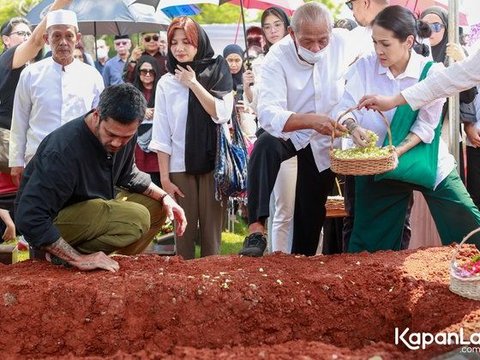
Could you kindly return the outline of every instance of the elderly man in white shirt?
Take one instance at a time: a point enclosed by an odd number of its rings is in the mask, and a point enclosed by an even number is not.
[[[349,65],[358,56],[358,51],[352,51],[352,44],[348,42],[348,31],[341,29],[332,30],[332,21],[330,13],[323,5],[311,2],[301,6],[294,14],[288,36],[283,39],[271,48],[265,59],[260,82],[258,109],[258,115],[261,126],[266,130],[257,140],[249,162],[248,203],[249,231],[240,254],[248,256],[262,256],[266,246],[264,222],[269,215],[269,197],[282,162],[297,154],[298,160],[298,174],[294,220],[293,253],[314,255],[318,245],[320,231],[326,214],[324,205],[334,183],[334,175],[329,168],[330,162],[328,151],[335,121],[327,115],[341,98],[344,88],[344,76]],[[339,125],[335,135],[341,135],[346,128]]]
[[[98,104],[100,94],[104,88],[102,77],[95,68],[73,58],[73,50],[81,35],[78,31],[78,27],[75,13],[69,10],[56,10],[47,14],[47,32],[43,37],[52,50],[52,56],[27,67],[21,74],[15,95],[9,150],[9,164],[13,181],[19,184],[24,168],[34,155],[38,146],[45,136],[65,123],[86,113]]]

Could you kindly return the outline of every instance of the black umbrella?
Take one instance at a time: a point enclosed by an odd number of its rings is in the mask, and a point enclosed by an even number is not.
[[[127,1],[121,0],[110,0],[101,2],[97,0],[74,0],[68,9],[76,12],[80,33],[93,35],[102,34],[122,35],[143,32],[166,30],[171,20],[162,12],[151,11],[150,8],[140,4],[135,4],[129,5]],[[44,0],[33,8],[26,16],[33,25],[37,25],[46,14],[54,0]]]

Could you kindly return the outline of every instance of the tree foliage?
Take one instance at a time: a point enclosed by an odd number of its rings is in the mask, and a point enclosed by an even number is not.
[[[202,4],[198,6],[201,8],[202,12],[193,18],[201,24],[211,24],[236,23],[240,21],[240,8],[239,6],[226,3],[220,6],[209,4]],[[334,0],[306,0],[305,2],[314,1],[324,4],[327,8],[329,8],[335,18],[340,13],[342,4]],[[245,11],[245,22],[259,22],[261,17],[261,10],[256,12],[252,15],[250,11]]]

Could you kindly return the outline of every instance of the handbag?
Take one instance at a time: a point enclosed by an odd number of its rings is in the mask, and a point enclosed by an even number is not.
[[[234,115],[231,120],[231,137],[226,134],[226,126],[220,125],[217,126],[217,148],[216,152],[214,176],[215,186],[215,198],[219,201],[226,197],[237,196],[246,191],[247,183],[247,167],[248,157],[247,150],[241,130],[237,119]]]
[[[400,181],[422,186],[429,189],[433,189],[435,184],[438,164],[438,153],[441,131],[441,121],[436,129],[433,141],[429,144],[421,142],[409,150],[399,157],[399,164],[395,169],[382,174],[375,175],[375,181],[387,179]],[[413,111],[410,106],[407,104],[398,107],[395,113],[390,125],[392,136],[392,144],[397,147],[405,138],[409,133],[412,125],[415,121],[419,111]],[[432,62],[428,62],[425,66],[420,77],[419,81],[423,80],[432,64]],[[388,139],[385,140],[384,146],[388,143]]]
[[[476,123],[477,121],[476,112],[475,101],[469,102],[471,103],[460,102],[459,110],[460,112],[460,118],[461,122],[466,123]]]

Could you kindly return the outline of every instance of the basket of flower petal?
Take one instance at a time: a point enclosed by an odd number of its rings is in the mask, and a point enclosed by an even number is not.
[[[378,135],[367,129],[368,141],[367,147],[355,147],[347,149],[334,149],[333,144],[335,129],[332,133],[332,141],[330,149],[331,170],[336,173],[346,175],[371,175],[383,173],[395,169],[398,163],[395,149],[392,145],[392,138],[389,124],[383,113],[379,112],[387,126],[387,131],[390,145],[383,147],[377,147],[376,143],[378,139]],[[338,120],[348,113],[356,108],[352,108],[340,115]]]
[[[480,228],[479,228],[470,232],[455,249],[451,262],[450,281],[450,285],[449,289],[454,293],[463,297],[475,300],[480,300],[480,253],[478,250],[473,254],[469,254],[466,259],[459,263],[459,255],[462,245],[472,236],[480,231]]]

